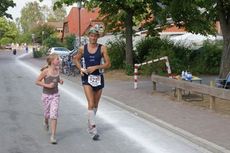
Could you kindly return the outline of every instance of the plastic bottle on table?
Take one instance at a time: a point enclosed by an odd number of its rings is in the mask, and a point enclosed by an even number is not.
[[[185,80],[188,80],[188,73],[186,69],[185,74]]]
[[[185,73],[186,72],[182,71],[181,76],[182,79],[186,78],[185,77]]]

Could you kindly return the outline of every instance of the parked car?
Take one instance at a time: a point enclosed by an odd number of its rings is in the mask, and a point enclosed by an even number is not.
[[[6,49],[12,49],[12,48],[11,44],[8,44],[3,47]]]
[[[64,47],[51,47],[48,51],[48,55],[49,55],[53,53],[55,53],[59,55],[60,56],[64,56],[69,55],[70,51],[70,50]]]

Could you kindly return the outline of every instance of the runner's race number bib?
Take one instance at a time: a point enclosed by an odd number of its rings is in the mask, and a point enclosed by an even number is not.
[[[101,84],[101,76],[99,75],[89,75],[88,78],[88,83],[94,87],[100,86]]]

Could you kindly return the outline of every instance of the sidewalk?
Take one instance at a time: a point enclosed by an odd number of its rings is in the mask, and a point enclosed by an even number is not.
[[[211,142],[230,150],[230,116],[226,115],[222,115],[210,110],[204,108],[188,105],[189,102],[181,103],[176,101],[170,93],[171,88],[163,87],[158,87],[161,89],[154,93],[153,93],[151,80],[141,80],[138,85],[139,86],[138,90],[133,88],[133,82],[131,81],[107,80],[105,89],[103,94],[112,98],[139,111],[141,111],[140,116],[144,117],[149,118],[148,115],[154,116],[156,123],[158,120],[162,120],[158,123],[162,125],[159,126],[167,126],[159,123],[162,121],[167,123],[165,124],[170,124],[168,128],[174,132],[181,132],[181,134],[193,141],[202,145],[201,143],[207,143]],[[198,136],[205,140],[199,141],[194,136]],[[194,134],[192,136],[189,134]],[[204,141],[208,140],[209,142]],[[135,110],[133,110],[135,114]]]
[[[133,80],[128,81],[124,81],[105,78],[105,87],[103,91],[103,98],[107,99],[107,101],[113,103],[130,111],[137,115],[157,124],[187,138],[192,141],[204,147],[208,148],[214,152],[230,152],[230,115],[223,115],[207,109],[203,107],[192,106],[187,102],[183,103],[177,102],[171,93],[171,89],[168,87],[159,87],[157,92],[153,92],[152,87],[152,83],[150,79],[145,79],[140,81],[138,85],[138,89],[133,89]],[[28,62],[37,66],[41,66],[45,63],[44,59],[36,59],[27,57],[24,59]],[[65,79],[69,79],[75,83],[80,85],[80,76],[74,77],[64,76]]]

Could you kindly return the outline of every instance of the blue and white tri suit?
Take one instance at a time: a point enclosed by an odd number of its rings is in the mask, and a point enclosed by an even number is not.
[[[104,88],[104,78],[103,73],[101,73],[98,69],[93,72],[94,73],[88,74],[84,74],[84,76],[82,76],[82,84],[85,85],[90,85],[93,89],[95,91],[99,90],[103,88]],[[98,44],[96,52],[92,54],[88,51],[88,44],[84,45],[84,54],[83,52],[84,63],[82,63],[86,65],[82,66],[87,69],[87,67],[98,65],[102,64],[101,63],[102,54],[101,51],[101,44]]]

